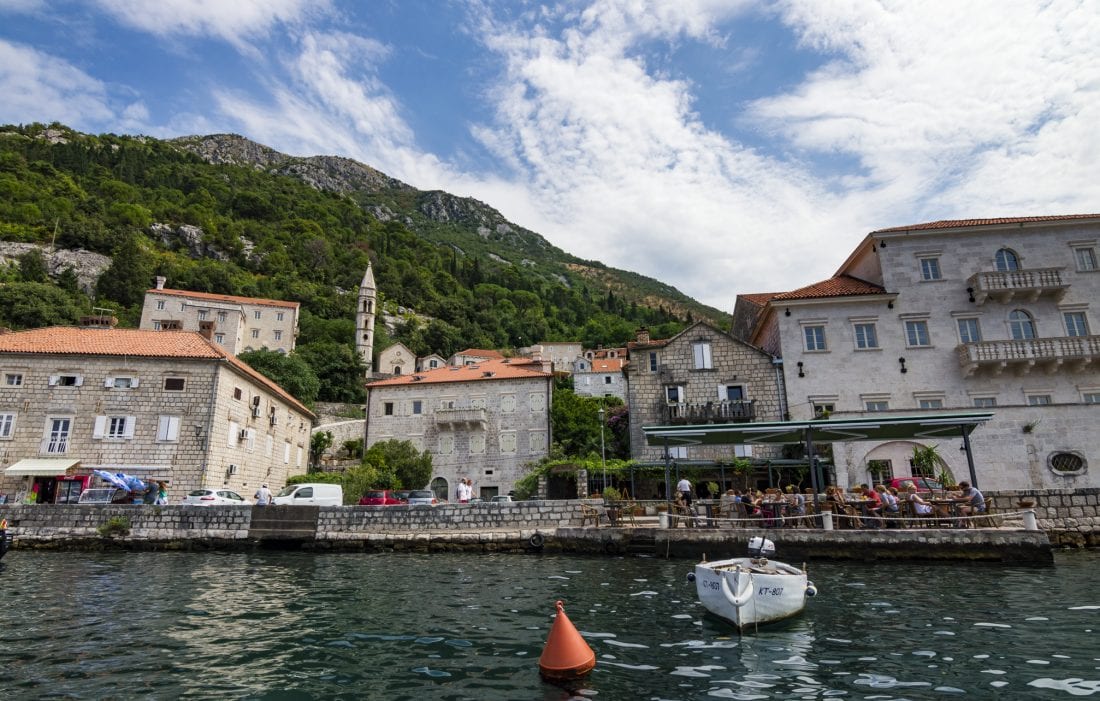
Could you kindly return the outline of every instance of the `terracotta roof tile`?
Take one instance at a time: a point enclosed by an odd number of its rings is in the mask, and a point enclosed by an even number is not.
[[[742,299],[758,307],[763,307],[772,299],[782,293],[752,293],[750,294],[743,294],[737,295],[737,298]]]
[[[395,386],[400,385],[490,381],[529,378],[551,378],[551,374],[540,371],[541,364],[523,359],[505,359],[501,358],[460,366],[448,366],[409,375],[402,375],[366,384],[368,388]]]
[[[457,356],[469,356],[486,358],[491,359],[499,359],[504,357],[499,351],[491,350],[470,348],[454,354]]]
[[[618,357],[614,358],[596,358],[592,360],[592,372],[616,372],[621,370],[625,362],[625,357]]]
[[[172,359],[218,360],[226,362],[310,416],[315,416],[309,409],[278,385],[197,332],[189,331],[165,331],[64,327],[46,327],[0,335],[0,353],[24,353],[28,354],[114,356]]]
[[[970,219],[962,220],[942,220],[912,225],[894,227],[875,230],[871,234],[907,231],[917,231],[1003,225],[1010,224],[1061,222],[1089,219],[1100,219],[1100,214],[1079,214],[1075,215],[1062,215],[1001,218]]]
[[[885,289],[878,285],[846,275],[841,275],[791,291],[772,296],[772,301],[820,298],[880,294],[885,294]]]
[[[297,309],[301,305],[297,302],[257,298],[171,289],[158,289],[154,288],[147,290],[147,294],[158,294],[217,302],[240,304],[248,304],[260,306],[270,306]]]

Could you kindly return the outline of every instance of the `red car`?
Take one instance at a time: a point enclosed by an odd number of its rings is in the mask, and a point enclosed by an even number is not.
[[[404,502],[391,490],[370,490],[364,494],[359,501],[359,505],[382,506],[400,504]]]

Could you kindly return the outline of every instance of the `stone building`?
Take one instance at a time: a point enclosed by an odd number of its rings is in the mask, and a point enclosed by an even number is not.
[[[286,353],[294,350],[299,322],[299,303],[285,301],[169,289],[164,288],[165,277],[157,277],[155,288],[146,291],[139,328],[144,330],[171,331],[179,330],[200,332],[234,356],[247,351],[266,349]]]
[[[651,340],[647,330],[641,330],[636,341],[628,345],[629,361],[627,365],[627,403],[630,408],[630,441],[632,458],[646,462],[661,462],[664,458],[664,448],[645,445],[642,426],[696,423],[716,423],[783,420],[785,412],[782,370],[771,355],[703,322],[698,322],[668,340]],[[670,458],[709,461],[754,454],[747,446],[683,446],[669,448]],[[757,447],[755,457],[769,457],[772,453]]]
[[[486,349],[476,349],[470,348],[455,353],[449,360],[449,364],[457,366],[473,364],[489,360],[498,360],[504,357],[499,351]]]
[[[437,353],[432,353],[428,355],[417,358],[416,368],[417,372],[432,370],[443,367],[447,365],[447,360]]]
[[[626,401],[626,383],[623,371],[627,356],[626,348],[619,349],[603,349],[585,351],[583,355],[574,359],[572,370],[574,393],[580,396],[601,397],[616,397]]]
[[[416,355],[404,343],[396,342],[379,353],[376,369],[378,375],[389,376],[410,374],[415,371],[417,359]]]
[[[524,348],[518,349],[518,353],[523,356],[550,362],[553,372],[567,374],[572,372],[575,360],[582,355],[583,348],[581,342],[544,342]]]
[[[745,339],[783,357],[791,416],[799,420],[823,413],[833,417],[984,410],[994,412],[994,419],[974,432],[971,438],[980,487],[994,489],[1097,487],[1100,446],[1100,337],[1092,331],[1100,289],[1100,214],[933,222],[870,232],[831,279],[782,294],[737,297],[734,328],[750,330]],[[911,475],[913,447],[936,446],[943,463],[957,480],[970,473],[960,440],[835,443],[836,479],[841,485]]]
[[[550,443],[550,411],[553,376],[536,363],[521,359],[501,358],[393,377],[368,384],[366,447],[387,439],[410,440],[418,450],[432,453],[433,471],[430,487],[442,498],[453,500],[458,478],[472,479],[476,495],[486,498],[511,491],[515,482],[525,474],[525,466],[547,456]]]
[[[273,489],[283,486],[288,475],[305,471],[313,413],[278,386],[197,332],[163,332],[101,328],[50,327],[0,335],[0,464],[3,468],[0,491],[16,496],[35,490],[44,500],[74,500],[94,469],[132,474],[138,477],[169,480],[174,500],[195,488],[226,486],[249,498],[264,481]]]

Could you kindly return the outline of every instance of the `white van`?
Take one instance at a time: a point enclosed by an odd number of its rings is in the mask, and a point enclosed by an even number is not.
[[[343,495],[342,488],[339,484],[319,483],[303,483],[294,485],[288,485],[273,498],[273,505],[300,505],[339,506],[343,504]]]

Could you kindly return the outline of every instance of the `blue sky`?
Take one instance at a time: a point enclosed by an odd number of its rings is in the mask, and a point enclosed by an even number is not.
[[[0,123],[61,122],[84,131],[174,136],[232,131],[294,155],[335,154],[359,160],[417,187],[476,197],[573,254],[655,277],[726,311],[739,293],[787,290],[827,278],[868,231],[936,219],[1100,212],[1100,5],[1094,1],[948,0],[917,3],[862,0],[567,0],[557,3],[426,0],[157,0],[0,0]]]

